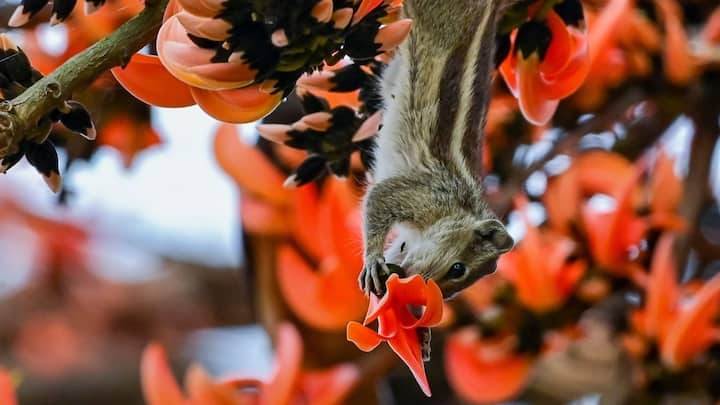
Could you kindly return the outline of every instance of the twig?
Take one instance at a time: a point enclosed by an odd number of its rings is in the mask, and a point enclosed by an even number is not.
[[[47,135],[37,129],[38,122],[52,110],[59,107],[77,91],[82,90],[88,86],[103,73],[116,66],[126,64],[132,55],[152,40],[162,22],[162,15],[169,0],[159,0],[155,2],[148,2],[146,8],[138,15],[121,26],[113,33],[67,61],[48,76],[40,80],[13,100],[7,100],[0,103],[0,156],[6,156],[17,151],[19,142],[24,139]]]

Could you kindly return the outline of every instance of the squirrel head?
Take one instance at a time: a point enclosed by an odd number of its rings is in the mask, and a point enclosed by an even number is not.
[[[482,277],[495,271],[498,257],[513,248],[514,242],[502,223],[496,219],[483,219],[466,216],[446,216],[423,231],[404,225],[398,226],[396,236],[385,254],[388,263],[397,263],[406,271],[407,275],[419,274],[426,279],[431,278],[437,282],[445,298],[449,298],[468,287]]]

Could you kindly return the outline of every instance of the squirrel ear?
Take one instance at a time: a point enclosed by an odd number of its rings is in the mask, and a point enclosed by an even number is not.
[[[478,242],[488,241],[496,248],[499,254],[501,254],[511,250],[514,245],[514,241],[507,231],[504,225],[499,221],[495,219],[481,221],[475,231]]]

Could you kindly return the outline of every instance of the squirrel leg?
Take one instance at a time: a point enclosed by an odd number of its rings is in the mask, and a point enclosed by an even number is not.
[[[423,198],[422,188],[427,188],[414,181],[400,177],[385,180],[371,187],[365,200],[364,209],[364,266],[359,278],[360,288],[367,294],[373,293],[380,297],[385,294],[385,283],[391,272],[385,263],[384,252],[386,237],[395,224],[403,222],[416,222],[418,218],[429,218],[429,214],[422,209],[425,204],[418,200]]]

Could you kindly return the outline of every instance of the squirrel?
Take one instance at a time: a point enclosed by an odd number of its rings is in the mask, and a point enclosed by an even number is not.
[[[377,136],[370,184],[363,200],[364,266],[359,278],[360,287],[367,294],[384,295],[386,281],[391,272],[386,263],[395,263],[409,275],[417,274],[437,282],[445,298],[450,298],[482,277],[495,271],[498,257],[512,248],[514,241],[486,203],[480,173],[482,136],[494,67],[495,36],[499,17],[509,0],[404,0],[403,13],[414,22],[410,34],[385,70],[379,84],[383,100],[383,124]],[[386,239],[392,230],[396,235],[386,250]]]

